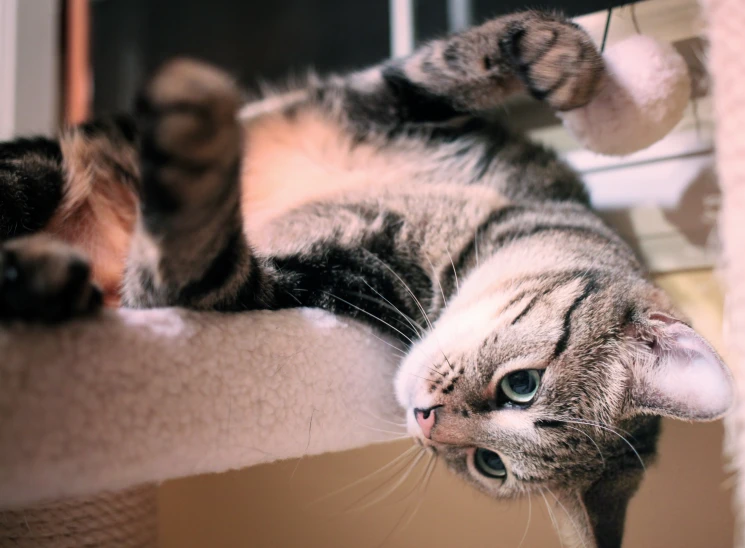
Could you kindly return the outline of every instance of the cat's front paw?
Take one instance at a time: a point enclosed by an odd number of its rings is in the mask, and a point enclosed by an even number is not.
[[[236,118],[241,102],[241,94],[234,80],[218,69],[203,63],[187,59],[178,59],[165,64],[139,94],[135,109],[135,116],[141,138],[140,160],[142,165],[143,193],[149,209],[157,208],[160,213],[174,212],[209,205],[224,192],[224,187],[234,185],[241,152],[241,127]]]
[[[92,283],[89,263],[83,255],[72,247],[44,235],[37,235],[8,241],[0,249],[0,321],[19,320],[33,322],[55,323],[94,312],[102,306],[102,292]]]
[[[580,107],[588,103],[593,97],[604,68],[601,56],[590,38],[584,30],[569,20],[548,14],[532,12],[512,23],[499,44],[502,55],[510,64],[522,82],[533,96],[548,103],[556,110],[565,111]]]

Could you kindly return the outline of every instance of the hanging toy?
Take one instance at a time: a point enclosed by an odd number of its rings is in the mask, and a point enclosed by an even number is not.
[[[650,146],[670,132],[681,119],[690,97],[691,85],[687,64],[683,58],[671,45],[643,35],[634,35],[606,49],[603,55],[606,70],[599,85],[599,91],[592,101],[585,106],[558,114],[566,128],[585,148],[604,155],[626,155]]]

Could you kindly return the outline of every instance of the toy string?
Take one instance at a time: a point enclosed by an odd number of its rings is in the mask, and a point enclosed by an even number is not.
[[[608,10],[604,31],[601,44],[601,49],[600,47],[601,54],[603,53],[605,48],[611,21],[612,13],[613,9],[611,6]]]

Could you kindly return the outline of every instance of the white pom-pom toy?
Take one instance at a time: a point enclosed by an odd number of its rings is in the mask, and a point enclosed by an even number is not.
[[[608,155],[626,155],[649,146],[665,136],[681,119],[690,96],[691,84],[686,62],[672,46],[643,35],[634,35],[608,48],[603,56],[606,67],[597,95],[585,106],[558,114],[565,126],[583,146],[595,152]]]

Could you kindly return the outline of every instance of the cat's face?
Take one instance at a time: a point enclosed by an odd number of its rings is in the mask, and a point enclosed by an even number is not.
[[[587,517],[584,541],[607,532],[590,531],[597,521],[585,498],[590,487],[605,482],[614,497],[632,496],[646,461],[654,455],[660,415],[703,420],[718,418],[731,405],[732,393],[730,374],[710,346],[685,324],[674,319],[665,297],[646,282],[570,276],[547,282],[506,285],[498,291],[488,287],[464,288],[427,336],[410,351],[399,372],[396,384],[398,399],[407,410],[408,431],[425,446],[431,447],[450,469],[487,494],[501,499],[535,491],[554,496]],[[614,519],[623,527],[624,502]],[[584,518],[574,515],[578,524]],[[619,495],[619,488],[630,492]]]

